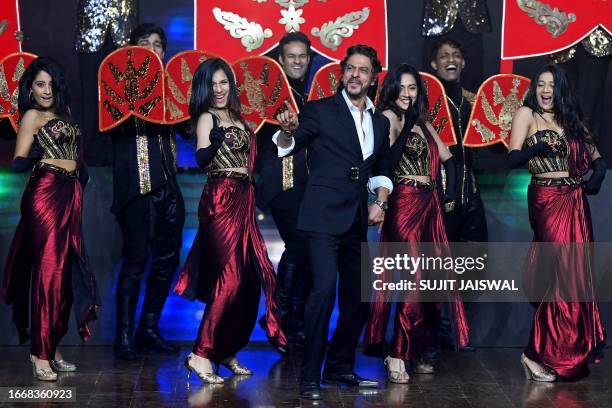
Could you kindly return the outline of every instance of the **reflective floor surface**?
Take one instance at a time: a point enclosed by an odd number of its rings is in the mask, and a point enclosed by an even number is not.
[[[240,361],[255,372],[251,377],[230,376],[230,372],[223,367],[219,373],[227,380],[224,385],[206,385],[196,378],[188,381],[183,363],[190,347],[183,347],[180,356],[143,355],[137,362],[123,362],[115,359],[111,347],[67,347],[63,349],[65,359],[79,365],[78,372],[62,374],[56,384],[34,381],[27,360],[29,347],[1,347],[0,387],[30,387],[46,389],[61,387],[76,387],[76,403],[57,403],[2,404],[4,406],[152,407],[354,407],[491,407],[495,408],[516,407],[612,407],[612,363],[608,359],[592,367],[590,378],[573,383],[535,383],[525,380],[519,361],[521,349],[480,349],[473,353],[443,352],[437,365],[438,373],[431,375],[412,375],[409,385],[387,384],[382,360],[357,354],[357,373],[381,381],[380,388],[373,390],[363,390],[325,385],[323,391],[324,400],[317,404],[309,401],[301,401],[298,396],[299,352],[282,359],[268,344],[253,343],[239,354]]]

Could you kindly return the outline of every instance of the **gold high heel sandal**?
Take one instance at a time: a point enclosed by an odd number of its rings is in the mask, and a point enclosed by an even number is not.
[[[221,366],[222,365],[229,369],[233,374],[238,375],[242,375],[246,376],[251,375],[253,374],[251,370],[248,368],[240,364],[234,356],[221,362]],[[233,358],[234,362],[228,362],[232,360]]]
[[[184,364],[186,369],[188,370],[187,377],[189,379],[192,371],[195,372],[198,377],[204,382],[210,384],[220,384],[224,383],[224,379],[213,372],[208,372],[200,371],[191,365],[191,362],[194,357],[197,357],[191,352],[187,357]]]
[[[52,368],[45,368],[37,369],[33,356],[30,356],[30,360],[32,364],[33,372],[33,376],[36,380],[47,381],[57,381],[57,375]]]
[[[539,382],[553,382],[557,380],[557,376],[553,373],[550,372],[545,369],[535,371],[530,368],[527,364],[525,360],[528,358],[522,353],[520,360],[523,367],[526,378],[527,379]]]
[[[398,371],[390,369],[390,358],[392,358],[388,356],[384,359],[383,363],[386,369],[389,381],[393,383],[402,384],[407,384],[410,378],[409,375],[406,371]]]

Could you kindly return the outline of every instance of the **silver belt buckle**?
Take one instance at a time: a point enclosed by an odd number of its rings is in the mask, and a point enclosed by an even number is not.
[[[349,171],[349,178],[352,180],[358,180],[359,178],[359,167],[351,167]]]

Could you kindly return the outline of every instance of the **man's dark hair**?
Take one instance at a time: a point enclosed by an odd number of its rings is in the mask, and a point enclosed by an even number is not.
[[[310,56],[311,52],[311,42],[305,34],[301,32],[289,32],[282,37],[279,42],[279,55],[282,57],[284,54],[284,46],[292,42],[300,42],[306,45],[307,51]]]
[[[345,69],[348,59],[353,55],[358,54],[366,56],[370,59],[374,76],[382,71],[382,66],[381,62],[378,58],[376,50],[372,47],[362,44],[357,44],[359,45],[354,45],[348,48],[345,58],[341,62],[341,66],[343,73]]]
[[[139,25],[133,29],[130,35],[129,44],[132,45],[137,45],[140,39],[149,37],[152,34],[158,34],[160,38],[164,52],[166,52],[167,46],[167,38],[164,29],[157,25],[152,23],[144,23]]]
[[[430,61],[434,61],[436,59],[439,49],[443,47],[444,45],[448,45],[453,48],[459,49],[463,56],[464,51],[460,43],[453,39],[449,38],[440,38],[435,41],[432,45],[430,53]]]

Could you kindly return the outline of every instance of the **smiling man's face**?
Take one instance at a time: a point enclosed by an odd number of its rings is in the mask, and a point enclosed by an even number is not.
[[[458,82],[460,79],[462,70],[465,66],[465,61],[460,49],[453,47],[448,44],[443,44],[438,50],[434,59],[431,63],[432,68],[435,70],[437,76],[440,78],[450,82]]]

